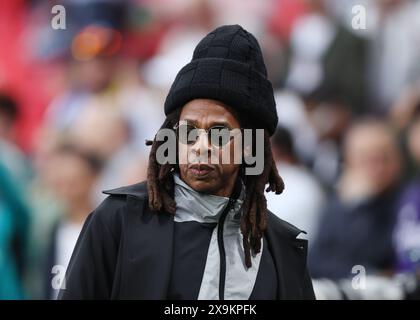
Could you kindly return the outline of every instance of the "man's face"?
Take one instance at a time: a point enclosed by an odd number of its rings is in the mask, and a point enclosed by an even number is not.
[[[181,179],[195,190],[201,192],[222,196],[230,196],[234,186],[240,165],[234,163],[234,155],[241,152],[242,145],[235,139],[230,139],[225,145],[219,146],[211,143],[211,140],[203,130],[198,130],[199,134],[194,142],[185,143],[178,141],[179,151],[179,159],[184,159],[179,166]],[[221,102],[207,99],[195,99],[186,104],[183,108],[180,117],[180,123],[187,124],[198,129],[221,128],[236,129],[237,132],[240,128],[240,123],[234,115],[232,109]],[[222,155],[226,157],[225,153],[229,154],[228,161],[222,160]]]
[[[385,125],[377,124],[369,124],[353,128],[348,135],[345,147],[345,153],[346,171],[358,177],[366,183],[370,185],[372,190],[375,194],[379,193],[393,185],[398,178],[400,170],[400,162],[399,155],[395,140]]]
[[[96,175],[88,165],[85,160],[74,154],[62,153],[54,154],[49,165],[49,175],[51,186],[59,198],[68,206],[73,206],[83,204],[90,200],[90,195],[96,181]]]

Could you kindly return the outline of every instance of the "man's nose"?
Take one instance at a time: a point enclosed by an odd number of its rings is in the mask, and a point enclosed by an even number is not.
[[[207,133],[203,132],[199,132],[197,139],[193,145],[192,146],[192,150],[196,155],[201,156],[207,156],[211,154],[211,147],[209,143],[209,139]]]

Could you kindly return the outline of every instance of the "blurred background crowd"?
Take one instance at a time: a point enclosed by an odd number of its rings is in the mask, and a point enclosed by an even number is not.
[[[307,231],[310,243],[308,262],[318,299],[408,299],[417,297],[420,274],[420,69],[420,1],[408,0],[74,0],[50,1],[0,0],[0,299],[54,299],[57,293],[52,285],[59,274],[53,266],[66,266],[86,216],[104,199],[102,190],[135,183],[145,179],[149,150],[144,141],[153,137],[164,120],[163,103],[170,86],[180,68],[190,61],[194,49],[200,39],[217,26],[224,24],[239,24],[256,36],[262,47],[270,79],[273,83],[280,124],[272,140],[276,161],[287,188],[281,196],[267,194],[268,208],[280,217]],[[52,6],[62,4],[66,11],[65,30],[51,28]],[[363,5],[366,11],[366,28],[353,29],[354,5]]]

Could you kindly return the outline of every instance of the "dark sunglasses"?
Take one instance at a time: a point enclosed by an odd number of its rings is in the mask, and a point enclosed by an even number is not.
[[[193,125],[189,124],[185,122],[178,122],[173,128],[175,131],[178,139],[180,143],[188,145],[192,145],[196,143],[201,132],[205,132],[208,138],[211,145],[217,147],[222,147],[229,143],[231,139],[234,135],[232,132],[240,129],[230,129],[229,127],[221,125],[216,125],[212,127],[207,129],[197,128]]]

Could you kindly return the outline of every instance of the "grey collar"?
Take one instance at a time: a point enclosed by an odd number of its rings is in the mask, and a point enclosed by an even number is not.
[[[175,191],[175,200],[177,207],[175,217],[175,222],[195,221],[203,223],[217,223],[221,214],[229,202],[229,198],[197,192],[182,180],[177,173],[174,173]],[[245,186],[241,180],[242,189],[240,194],[233,207],[229,212],[227,217],[225,223],[234,223],[239,224],[242,211],[241,209],[245,196]]]

